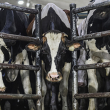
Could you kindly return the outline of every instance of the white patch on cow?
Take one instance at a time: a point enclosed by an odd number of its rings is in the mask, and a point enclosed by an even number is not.
[[[3,82],[2,75],[1,69],[2,70],[1,68],[0,73],[0,91],[3,91],[5,90],[5,86]],[[0,63],[3,63],[4,59],[4,55],[2,51],[1,50],[0,48]],[[4,90],[2,90],[2,89],[3,89]]]
[[[6,45],[3,39],[1,37],[0,40],[0,46],[2,46],[6,47]]]
[[[60,18],[62,22],[66,25],[67,28],[70,28],[70,24],[67,17],[66,13],[60,8],[56,6],[56,5],[52,3],[48,3],[42,10],[41,15],[41,19],[42,19],[47,16],[49,8],[52,7],[56,13]],[[32,34],[34,32],[35,28],[35,20],[34,22],[32,30]]]
[[[90,24],[90,26],[91,28],[93,24]]]
[[[49,46],[50,50],[50,52],[52,59],[52,63],[51,68],[49,72],[49,73],[56,72],[57,72],[56,66],[54,61],[58,51],[59,45],[61,41],[62,33],[54,34],[56,33],[48,33],[44,36],[47,38],[47,42]]]
[[[62,69],[63,78],[61,82],[60,83],[59,90],[61,94],[62,98],[62,110],[68,110],[67,98],[68,90],[68,81],[71,68],[71,63],[69,63],[65,62],[65,64],[63,68]]]

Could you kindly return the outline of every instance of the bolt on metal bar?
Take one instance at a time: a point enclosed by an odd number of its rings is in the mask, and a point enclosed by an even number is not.
[[[7,39],[17,40],[31,42],[29,41],[39,42],[39,39],[32,37],[26,36],[16,35],[12,34],[8,34],[1,32],[0,33],[0,38]]]
[[[75,94],[74,98],[75,97],[77,99],[81,99],[94,98],[106,98],[110,97],[110,92],[105,92],[101,93],[87,93],[79,94]]]
[[[72,12],[77,13],[78,13],[91,10],[94,9],[106,6],[109,6],[110,4],[110,0],[103,2],[91,5],[79,8],[74,9]]]
[[[41,86],[42,85],[41,80],[41,68],[42,70],[41,65],[40,52],[40,50],[36,52],[36,61],[35,62],[36,66],[39,66],[40,68],[40,69],[38,72],[37,70],[35,74],[36,76],[36,94],[38,94],[42,96],[41,89],[42,89]],[[35,19],[35,28],[36,26],[35,30],[35,34],[36,38],[38,38],[40,41],[41,37],[41,5],[37,4],[36,6],[35,4],[35,9],[38,10],[38,14],[36,14]],[[37,110],[41,110],[42,108],[41,99],[37,100],[36,104],[36,108]]]
[[[18,69],[27,70],[31,70],[38,71],[39,69],[39,67],[38,66],[24,65],[12,64],[8,64],[0,63],[0,68],[7,69],[16,69],[20,70]]]
[[[15,6],[11,4],[0,3],[0,8],[4,8],[13,10],[18,11],[29,13],[36,14],[38,13],[38,10],[26,8],[17,6]]]
[[[79,65],[77,65],[75,66],[75,70],[81,70],[92,69],[103,68],[110,67],[110,62],[104,62],[106,63],[101,63],[91,64]]]
[[[76,99],[75,100],[74,95],[78,93],[78,78],[77,73],[74,68],[75,65],[76,67],[77,63],[77,51],[73,51],[75,52],[72,52],[72,69],[71,70],[72,74],[71,72],[72,76],[72,98],[73,96],[72,101],[72,110],[78,110],[78,103]],[[73,10],[76,9],[76,4],[70,4],[70,19],[71,33],[71,38],[72,40],[75,36],[76,38],[76,14],[72,13]]]
[[[36,95],[33,94],[2,94],[1,92],[0,97],[0,99],[24,99],[22,100],[27,99],[32,99],[36,100],[41,99],[41,96],[39,95],[34,94]]]
[[[80,36],[74,37],[74,40],[78,41],[81,40],[86,40],[90,39],[103,37],[110,36],[110,30],[106,31],[104,31],[90,34]]]

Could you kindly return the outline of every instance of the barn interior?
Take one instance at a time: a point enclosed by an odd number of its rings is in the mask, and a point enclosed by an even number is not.
[[[73,3],[77,4],[77,8],[80,7],[86,6],[89,2],[89,0],[0,0],[0,4],[1,3],[7,2],[13,5],[18,6],[30,8],[34,9],[36,4],[41,4],[43,8],[47,3],[53,3],[57,5],[59,7],[63,9],[68,9],[68,11],[70,7],[68,6],[72,3]],[[78,21],[77,25],[79,25],[84,17],[87,15],[85,11],[84,13],[79,13],[79,17],[80,19]]]

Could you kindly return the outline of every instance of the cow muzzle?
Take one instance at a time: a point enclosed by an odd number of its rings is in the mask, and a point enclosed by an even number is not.
[[[56,73],[58,72],[51,72],[53,73],[48,73],[46,77],[46,79],[50,82],[60,82],[62,80],[62,76],[60,72]]]

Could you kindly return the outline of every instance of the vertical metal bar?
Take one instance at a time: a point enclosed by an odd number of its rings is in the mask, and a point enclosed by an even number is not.
[[[35,62],[36,66],[39,66],[40,68],[40,70],[36,72],[36,94],[38,94],[42,96],[41,93],[41,63],[40,54],[40,50],[36,52],[36,61]],[[35,9],[38,10],[38,14],[36,14],[35,19],[35,34],[36,38],[39,38],[40,40],[41,36],[41,6],[42,5],[39,4],[35,5]],[[41,110],[42,108],[40,107],[42,107],[41,103],[41,99],[39,100],[37,100],[36,104],[36,108],[37,110]]]
[[[72,82],[73,80],[72,85],[72,110],[78,110],[78,103],[76,99],[75,100],[74,95],[78,93],[78,78],[76,70],[75,72],[74,66],[78,65],[77,64],[77,51],[73,51],[75,52],[72,52],[72,77],[73,75],[72,80],[73,78]],[[73,11],[76,7],[76,4],[70,4],[70,18],[71,22],[70,20],[71,30],[71,39],[73,39],[76,35],[76,15],[77,14],[73,13]]]

